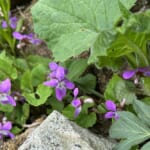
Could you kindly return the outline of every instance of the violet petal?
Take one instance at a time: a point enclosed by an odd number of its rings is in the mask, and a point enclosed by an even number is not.
[[[74,83],[73,83],[70,81],[66,79],[64,80],[66,88],[69,89],[74,89]]]
[[[54,62],[50,62],[52,63],[49,63],[49,67],[51,71],[55,71],[57,69],[58,65],[58,64]]]
[[[17,25],[17,18],[15,17],[11,17],[10,20],[10,27],[13,29],[15,29]]]
[[[108,99],[105,103],[105,105],[107,109],[108,110],[112,111],[116,111],[116,105],[113,101],[109,100]]]
[[[13,37],[16,39],[20,40],[24,39],[24,35],[20,34],[22,33],[17,32],[13,32]]]
[[[81,105],[79,108],[78,106],[75,110],[75,113],[74,114],[76,118],[80,113],[82,109]]]
[[[44,82],[44,85],[52,87],[56,87],[58,84],[58,80],[56,79],[52,79],[49,81]]]
[[[65,72],[65,68],[61,66],[58,66],[57,70],[56,71],[56,78],[60,79],[58,80],[63,80],[64,79],[66,75]]]
[[[7,79],[3,81],[0,83],[0,93],[8,93],[9,92],[11,88],[11,84],[10,79]]]
[[[66,89],[64,88],[57,88],[57,86],[55,90],[56,94],[56,98],[60,101],[66,96]]]
[[[11,96],[7,96],[8,100],[8,104],[13,105],[11,106],[16,106],[16,102]]]
[[[77,97],[78,93],[79,93],[79,89],[77,88],[75,88],[73,92],[74,97]]]
[[[74,99],[71,103],[73,107],[77,108],[78,107],[82,104],[81,103],[80,99]]]
[[[116,111],[115,113],[115,117],[114,115],[115,120],[118,120],[120,117],[117,113]]]
[[[105,118],[107,119],[114,118],[115,114],[115,112],[110,112],[112,111],[108,112],[105,114]]]
[[[122,75],[123,78],[125,79],[129,79],[133,77],[135,75],[136,71],[134,70],[126,70],[128,71],[124,71]]]
[[[8,131],[8,136],[12,139],[15,137],[13,133],[9,132]]]
[[[8,27],[7,22],[3,20],[2,23],[2,28],[7,28]]]
[[[10,130],[12,127],[12,123],[9,121],[7,121],[3,126],[3,130]]]

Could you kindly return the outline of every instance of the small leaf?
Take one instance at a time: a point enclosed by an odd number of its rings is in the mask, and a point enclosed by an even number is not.
[[[1,72],[5,74],[5,76],[10,77],[8,78],[16,79],[17,77],[17,71],[15,67],[10,63],[4,60],[0,59],[0,74]]]
[[[81,114],[77,117],[76,122],[81,126],[85,128],[88,128],[93,126],[96,122],[96,114],[93,112],[89,114]]]
[[[99,104],[97,107],[97,110],[101,113],[106,113],[106,110],[104,105],[103,104]]]
[[[87,67],[87,60],[85,59],[78,59],[80,60],[76,60],[71,63],[68,68],[69,71],[68,78],[69,79],[72,81],[74,81],[78,79],[80,77]]]
[[[24,92],[32,92],[33,91],[32,80],[32,76],[30,71],[28,70],[24,72],[21,78],[21,88],[23,91]]]
[[[136,111],[137,114],[140,119],[150,127],[150,106],[139,100],[134,100],[133,106],[135,111]]]
[[[23,129],[24,128],[20,128],[16,126],[13,126],[12,130],[11,128],[11,131],[13,134],[17,134],[21,132]]]
[[[84,114],[88,114],[88,109],[93,106],[94,106],[94,103],[84,103],[82,107],[82,109],[81,113]]]
[[[48,67],[44,65],[40,64],[37,65],[33,68],[31,72],[32,80],[32,84],[33,86],[37,86],[37,85],[42,83],[43,81],[44,83],[45,76],[48,71]]]
[[[25,59],[18,58],[14,60],[14,64],[17,69],[17,70],[21,71],[25,71],[29,69],[28,65]]]
[[[63,114],[64,115],[70,119],[70,120],[74,120],[75,118],[74,114],[75,110],[73,106],[70,104],[68,106],[64,108],[62,112]]]
[[[37,88],[36,92],[34,93],[23,93],[23,97],[24,95],[28,103],[34,106],[38,106],[44,104],[49,96],[52,94],[52,89],[48,87],[43,85],[44,84],[40,84]]]
[[[132,146],[139,144],[150,138],[150,129],[139,119],[133,114],[129,112],[121,111],[123,112],[118,112],[119,116],[120,116],[119,120],[115,121],[111,127],[109,132],[111,137],[114,138],[120,139],[121,138],[123,139],[119,145],[117,145],[116,149],[119,150],[130,150]]]
[[[92,93],[92,90],[95,89],[96,83],[96,77],[94,75],[90,74],[86,74],[85,76],[81,77],[77,80],[76,81],[77,83],[84,92],[88,93]]]
[[[50,63],[50,59],[48,58],[37,55],[29,55],[26,60],[27,60],[28,64],[32,67],[33,67],[39,64],[47,65],[48,66],[49,61]]]
[[[9,120],[13,120],[13,123],[23,126],[21,125],[25,124],[29,116],[29,105],[25,103],[22,105],[23,104],[18,104],[12,112],[9,112],[5,114],[8,119]]]
[[[113,71],[117,71],[121,68],[123,63],[123,59],[121,58],[112,57],[106,56],[103,56],[99,57],[99,58],[97,63],[98,67],[102,67],[100,68],[105,67],[112,69]]]
[[[58,110],[60,113],[62,111],[64,107],[64,103],[57,100],[56,98],[52,97],[49,99],[50,106],[51,105],[53,110]]]
[[[12,112],[14,108],[12,105],[6,104],[8,105],[0,104],[0,111],[5,112]]]
[[[150,78],[149,77],[145,77],[141,79],[143,84],[143,92],[145,93],[142,93],[148,96],[150,96]]]
[[[126,104],[131,104],[133,101],[134,99],[135,101],[136,97],[134,89],[135,88],[133,84],[129,82],[124,80],[118,76],[116,75],[114,75],[107,85],[104,95],[105,97],[105,99],[112,99],[112,100],[121,102],[125,97],[126,101]]]

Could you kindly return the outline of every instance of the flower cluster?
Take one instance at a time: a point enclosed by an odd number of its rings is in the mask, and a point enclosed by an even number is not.
[[[12,123],[10,121],[6,121],[8,122],[0,123],[0,139],[2,139],[5,135],[7,137],[14,138],[14,134],[9,131],[12,129]]]
[[[27,34],[22,34],[18,32],[13,32],[13,37],[18,40],[19,40],[20,44],[21,42],[23,46],[23,42],[25,46],[25,43],[29,43],[37,45],[41,43],[41,40],[35,37],[33,33]],[[20,48],[19,45],[18,48]]]
[[[105,106],[108,111],[105,115],[105,118],[108,119],[113,118],[117,120],[119,119],[119,115],[117,114],[117,110],[116,105],[112,100],[108,100],[105,102]]]
[[[146,76],[150,76],[150,67],[142,67],[144,68],[139,68],[132,70],[127,70],[123,72],[122,77],[125,79],[130,79],[135,76],[138,75]]]
[[[16,106],[16,103],[12,96],[9,95],[11,87],[11,83],[9,79],[7,79],[3,81],[0,83],[0,103],[5,104],[9,104],[13,106]]]
[[[71,104],[72,104],[72,105],[75,109],[75,116],[78,116],[81,111],[82,107],[81,104],[82,106],[81,100],[76,96],[78,96],[78,92],[79,92],[78,88],[75,88],[73,92],[74,97]]]
[[[67,89],[71,89],[70,90],[74,89],[74,84],[66,78],[67,73],[68,73],[66,69],[64,67],[60,66],[56,63],[55,62],[51,62],[49,65],[49,67],[51,71],[51,73],[47,76],[51,79],[48,81],[44,82],[44,85],[52,87],[56,88],[55,89],[56,97],[59,101],[63,101],[62,100],[66,95]]]
[[[10,14],[9,20],[8,24],[5,20],[2,20],[1,26],[3,27],[1,28],[5,28],[4,29],[9,27],[14,30],[15,29],[16,29],[18,19],[17,21],[17,18],[15,16],[13,17],[12,18]]]

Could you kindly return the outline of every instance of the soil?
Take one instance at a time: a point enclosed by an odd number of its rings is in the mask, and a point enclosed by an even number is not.
[[[31,15],[30,10],[32,6],[36,1],[37,0],[10,0],[12,1],[12,5],[11,8],[13,9],[12,12],[22,17],[24,21],[24,25],[23,30],[28,33],[33,32],[33,26],[32,19]],[[43,121],[45,117],[40,117],[40,115],[39,115],[38,119],[33,122],[29,125],[27,127],[25,131],[19,135],[16,136],[15,139],[3,142],[0,148],[2,150],[17,150],[20,145],[24,142],[28,134],[38,126]],[[112,71],[105,68],[101,69],[101,70],[91,66],[90,69],[91,73],[93,73],[97,78],[97,91],[101,93],[103,93],[105,89],[105,87],[112,75]],[[97,134],[101,134],[105,136],[109,135],[108,134],[108,129],[111,123],[109,120],[104,120],[103,116],[99,115],[98,116],[98,122],[93,126],[95,127],[90,128],[91,131]],[[36,46],[30,46],[24,47],[24,49],[28,54],[28,48],[31,52],[32,49],[32,53],[47,57],[52,57],[52,53],[51,52],[48,48],[45,42],[43,41],[40,45]],[[137,0],[136,4],[131,10],[134,12],[139,11],[143,11],[148,8],[150,8],[150,4],[149,0]],[[88,54],[86,53],[83,53],[85,54],[80,56],[82,57],[87,57]],[[24,4],[29,4],[25,6]]]

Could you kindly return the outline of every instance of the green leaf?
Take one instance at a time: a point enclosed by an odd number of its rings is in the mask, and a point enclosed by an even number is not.
[[[149,150],[150,148],[150,142],[148,142],[140,149],[143,150]]]
[[[85,128],[88,128],[93,126],[96,122],[96,114],[93,112],[89,114],[81,114],[77,117],[76,122],[81,126]]]
[[[20,72],[25,71],[29,69],[27,62],[25,59],[18,58],[16,59],[16,57],[14,60],[14,64],[18,71],[19,69]]]
[[[17,71],[15,67],[11,64],[11,62],[6,61],[2,59],[0,59],[0,73],[4,73],[6,77],[13,78],[11,79],[16,79],[17,77]]]
[[[112,99],[113,101],[117,101],[121,102],[125,97],[126,101],[126,104],[131,104],[133,101],[134,100],[136,99],[135,90],[134,92],[135,88],[134,85],[131,83],[122,79],[122,78],[117,75],[114,75],[107,85],[104,95],[105,99]]]
[[[99,57],[99,58],[97,63],[98,67],[102,67],[100,68],[105,67],[112,69],[113,71],[117,71],[121,68],[123,63],[123,59],[121,58],[112,57],[106,56],[103,56]]]
[[[14,112],[10,112],[6,113],[6,116],[8,119],[14,121],[12,122],[22,126],[24,124],[25,124],[29,116],[30,109],[29,108],[29,104],[24,103],[22,106],[22,104],[18,104],[13,111]]]
[[[68,68],[69,73],[67,77],[68,77],[68,79],[72,80],[70,81],[75,81],[76,80],[80,77],[87,67],[87,60],[85,59],[78,59],[80,60],[76,60],[71,63]]]
[[[24,95],[28,103],[34,106],[38,106],[44,104],[49,96],[52,94],[52,89],[48,87],[43,85],[44,84],[40,84],[37,88],[36,92],[34,93],[23,93],[23,97]]]
[[[20,133],[23,129],[22,127],[22,129],[16,126],[13,126],[12,130],[10,131],[15,134],[16,134]]]
[[[122,15],[119,8],[118,0],[76,0],[39,0],[32,9],[32,13],[34,22],[35,31],[40,37],[46,41],[50,49],[52,49],[56,61],[63,61],[67,59],[72,56],[75,56],[90,48],[91,48],[91,56],[89,62],[95,61],[97,56],[102,56],[106,55],[106,51],[110,44],[114,39],[116,33],[114,29],[115,25]],[[135,0],[119,0],[128,10],[134,5]]]
[[[32,80],[32,84],[33,86],[37,86],[37,85],[42,83],[43,81],[44,83],[46,73],[49,71],[47,66],[40,64],[37,65],[33,68],[31,72]]]
[[[150,96],[150,78],[148,77],[143,77],[145,78],[141,78],[143,85],[143,94],[148,95],[146,96]]]
[[[76,81],[77,83],[83,91],[90,94],[91,93],[92,93],[95,88],[96,84],[96,77],[94,75],[90,74],[86,74],[85,76],[81,77],[77,80]]]
[[[50,59],[48,58],[36,55],[29,55],[26,60],[27,60],[27,61],[30,67],[31,65],[32,68],[39,64],[47,65],[48,66],[49,61],[50,63]]]
[[[75,116],[74,115],[75,110],[73,106],[70,104],[64,108],[62,112],[63,114],[64,115],[70,119],[70,120],[74,120]]]
[[[28,70],[24,72],[21,78],[21,88],[23,91],[24,92],[32,92],[33,91],[32,80],[32,76],[30,71]]]
[[[57,100],[56,98],[52,97],[49,99],[48,98],[50,105],[51,105],[53,110],[58,110],[60,113],[62,111],[64,107],[64,103]]]
[[[14,108],[12,105],[6,104],[8,105],[0,104],[0,111],[3,112],[12,112]]]
[[[100,104],[97,106],[97,110],[101,113],[106,113],[106,109],[104,105],[105,104]]]
[[[150,126],[150,106],[144,103],[139,100],[134,100],[133,106],[135,111],[136,111],[137,114],[140,119],[149,126]]]
[[[81,113],[86,115],[87,113],[88,115],[88,109],[93,106],[94,106],[94,103],[87,103],[89,102],[85,103],[82,105],[82,109]]]
[[[114,138],[120,139],[121,138],[123,139],[119,145],[117,145],[116,149],[119,150],[130,150],[132,146],[139,144],[150,138],[150,129],[139,119],[133,114],[129,112],[118,112],[120,119],[116,121],[115,121],[111,127],[109,132],[111,137]]]

